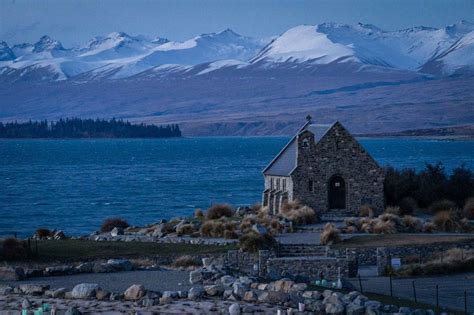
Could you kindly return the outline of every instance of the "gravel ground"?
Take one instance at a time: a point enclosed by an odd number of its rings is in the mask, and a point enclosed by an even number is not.
[[[51,288],[58,288],[63,287],[71,289],[76,285],[80,283],[97,283],[104,289],[113,292],[123,292],[133,284],[140,284],[144,285],[146,289],[158,291],[173,290],[188,290],[193,286],[189,284],[189,271],[160,270],[158,271],[136,271],[112,273],[100,273],[80,274],[68,276],[42,277],[26,279],[28,280],[10,282],[0,281],[0,284],[18,285],[23,283],[40,284],[46,284],[51,286]]]

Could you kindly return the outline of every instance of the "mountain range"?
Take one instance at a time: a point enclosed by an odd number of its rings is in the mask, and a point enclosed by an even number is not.
[[[474,123],[474,24],[462,21],[444,28],[416,27],[398,31],[385,31],[373,25],[365,24],[350,25],[335,23],[297,26],[266,41],[242,36],[229,29],[217,33],[203,34],[182,42],[172,41],[159,37],[132,36],[120,31],[96,37],[79,46],[66,48],[58,41],[46,36],[41,37],[37,43],[12,45],[0,41],[0,120],[55,119],[68,116],[109,118],[114,117],[156,123],[181,123],[184,134],[203,135],[291,134],[307,113],[312,113],[318,122],[340,120],[357,133],[389,132],[407,129],[442,127]]]

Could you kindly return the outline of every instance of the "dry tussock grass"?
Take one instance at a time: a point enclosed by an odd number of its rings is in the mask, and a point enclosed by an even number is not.
[[[176,229],[176,232],[178,236],[187,235],[189,235],[195,232],[195,226],[192,224],[181,224],[183,225],[179,225]]]
[[[433,218],[433,222],[437,228],[437,230],[443,231],[446,232],[452,232],[456,230],[457,226],[457,224],[451,211],[438,211]]]
[[[359,216],[362,217],[370,217],[370,218],[374,217],[375,213],[375,211],[372,206],[365,204],[360,207]]]
[[[291,221],[296,225],[317,223],[317,216],[315,210],[307,206],[303,206],[297,201],[291,201],[283,204],[280,210],[280,215],[285,218]]]
[[[183,255],[185,256],[180,256],[175,259],[172,265],[177,268],[181,267],[185,268],[195,266],[199,266],[201,265],[201,261],[198,258],[190,256],[191,255]]]
[[[330,245],[341,242],[340,233],[340,232],[333,224],[327,223],[324,227],[322,233],[321,231],[320,239],[320,243],[323,245]]]
[[[211,220],[218,219],[222,217],[231,217],[234,215],[234,211],[232,207],[230,205],[226,204],[217,204],[212,206],[207,210],[206,219]]]
[[[469,197],[465,203],[463,210],[463,216],[468,219],[474,220],[474,197],[471,197],[470,199]]]

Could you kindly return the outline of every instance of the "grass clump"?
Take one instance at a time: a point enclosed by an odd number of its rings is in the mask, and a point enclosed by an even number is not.
[[[374,217],[375,213],[375,212],[374,208],[371,205],[365,204],[360,207],[359,216],[362,217],[370,217],[370,218]]]
[[[463,216],[468,219],[473,220],[474,220],[474,197],[471,197],[466,200],[463,210]]]
[[[234,215],[234,211],[232,207],[230,205],[226,204],[217,204],[212,206],[207,210],[206,219],[211,220],[218,219],[222,217],[231,217]]]
[[[285,218],[291,221],[296,225],[309,224],[315,223],[319,220],[315,211],[315,210],[307,206],[302,205],[297,201],[290,201],[283,204],[280,210],[280,215]]]
[[[176,258],[172,264],[174,267],[179,268],[186,268],[190,267],[201,266],[202,265],[201,261],[197,258],[190,255],[184,255]]]
[[[239,247],[242,251],[251,252],[256,252],[259,250],[268,249],[273,249],[276,245],[276,241],[271,235],[267,234],[261,235],[253,231],[250,231],[240,237],[239,242]]]
[[[445,211],[441,211],[437,212],[433,218],[433,222],[437,229],[437,230],[447,232],[452,232],[456,230],[458,225],[451,211],[449,211],[443,210]]]
[[[195,232],[196,230],[194,225],[192,224],[181,224],[176,227],[176,232],[178,236],[189,235]]]
[[[14,261],[21,260],[28,258],[28,250],[27,245],[25,241],[21,241],[14,238],[8,238],[3,241],[3,258],[8,261],[10,260]]]
[[[198,208],[196,209],[195,209],[194,213],[194,217],[198,219],[204,219],[204,211],[203,213],[202,209]]]
[[[327,223],[324,227],[322,233],[321,231],[320,239],[320,243],[323,245],[330,245],[335,244],[341,242],[340,233],[340,232],[333,224]]]
[[[101,227],[101,231],[102,233],[106,233],[112,231],[115,227],[124,229],[128,227],[130,227],[129,226],[128,222],[120,218],[108,218],[102,223]]]

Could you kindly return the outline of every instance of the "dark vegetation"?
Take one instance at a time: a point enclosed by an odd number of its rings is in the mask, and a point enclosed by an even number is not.
[[[399,206],[404,214],[412,214],[414,209],[418,208],[429,209],[431,205],[433,211],[450,210],[462,209],[466,205],[469,198],[474,196],[474,175],[472,171],[468,169],[463,165],[454,169],[451,175],[447,175],[445,170],[441,163],[436,164],[427,164],[424,170],[417,172],[413,169],[409,169],[397,170],[391,167],[387,167],[384,190],[387,205]],[[472,214],[473,210],[466,210]],[[474,208],[471,204],[470,209]]]
[[[120,218],[109,218],[105,220],[101,226],[101,232],[105,233],[108,232],[112,231],[115,227],[124,229],[128,227],[130,227],[129,226],[128,222]]]
[[[226,204],[217,204],[212,206],[207,210],[206,217],[208,220],[218,219],[222,217],[231,217],[234,215],[234,211],[230,205]]]
[[[251,231],[239,237],[239,247],[242,251],[251,252],[257,252],[258,250],[271,249],[277,247],[277,242],[271,235],[267,234],[262,235],[252,231]]]
[[[132,124],[127,121],[113,119],[109,120],[70,118],[62,119],[55,122],[41,121],[31,121],[23,123],[13,122],[3,124],[0,121],[0,138],[154,138],[177,137],[181,137],[181,132],[177,124],[162,126],[139,124]]]
[[[0,260],[6,260],[23,261],[27,259],[34,261],[59,261],[63,262],[74,261],[82,261],[123,257],[130,258],[162,256],[173,257],[183,255],[210,254],[225,253],[229,250],[236,248],[232,245],[221,246],[215,245],[181,244],[171,244],[147,242],[101,242],[86,240],[70,240],[72,239],[58,241],[54,240],[40,240],[37,242],[38,250],[36,255],[36,243],[32,243],[32,249],[33,255],[28,256],[27,247],[26,242],[13,239],[7,239],[0,243],[0,248],[4,249],[0,253]]]

